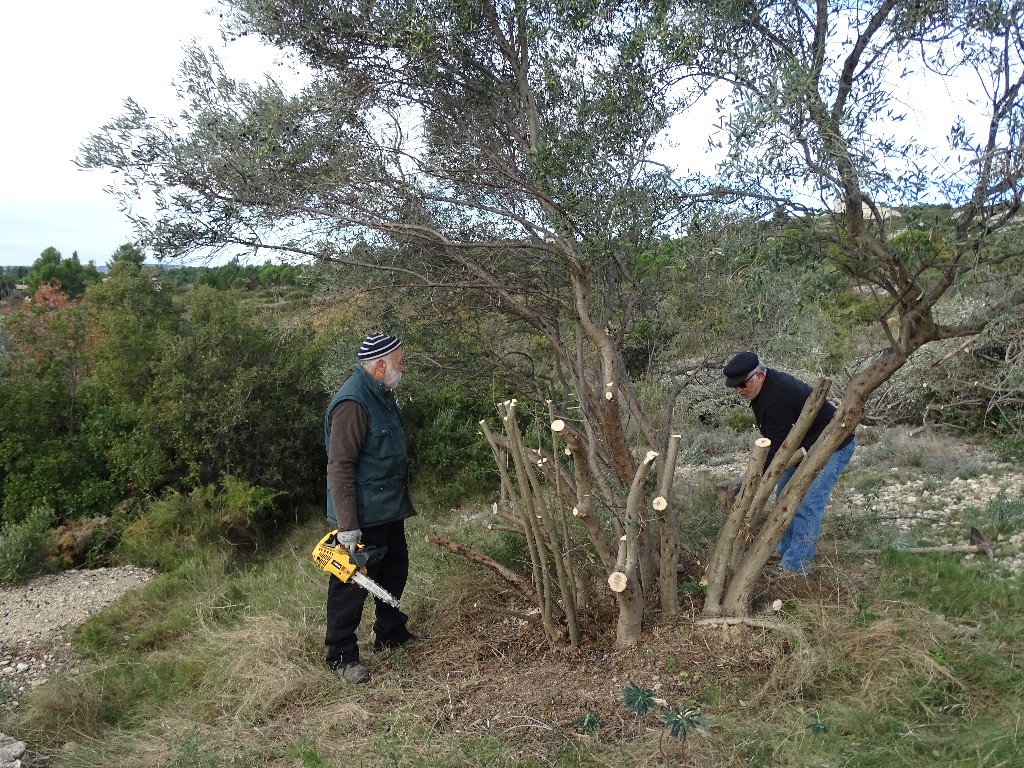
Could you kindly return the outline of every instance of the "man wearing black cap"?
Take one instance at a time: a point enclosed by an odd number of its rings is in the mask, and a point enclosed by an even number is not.
[[[796,422],[805,403],[813,390],[808,384],[788,374],[766,367],[753,352],[740,352],[728,362],[723,370],[726,386],[735,390],[741,397],[749,402],[761,434],[772,441],[766,461],[768,465]],[[856,446],[852,434],[832,455],[825,466],[809,487],[794,515],[790,525],[776,549],[782,571],[806,574],[815,553],[825,506],[839,475],[850,461]],[[800,444],[808,451],[833,418],[836,408],[825,401]],[[795,466],[783,471],[776,489],[776,499],[796,470]]]
[[[368,576],[397,598],[401,596],[407,581],[409,560],[403,521],[416,513],[409,497],[407,444],[400,411],[393,394],[404,370],[404,350],[400,338],[377,332],[364,339],[357,353],[358,364],[349,378],[333,396],[326,410],[324,425],[327,454],[327,518],[338,530],[337,541],[353,551],[360,542],[368,547],[388,547],[384,557],[368,567]],[[326,662],[338,677],[354,684],[369,681],[369,669],[360,662],[356,631],[360,623],[366,591],[331,574],[327,597]],[[399,647],[417,638],[406,629],[408,617],[398,609],[375,598],[374,649],[380,651]]]

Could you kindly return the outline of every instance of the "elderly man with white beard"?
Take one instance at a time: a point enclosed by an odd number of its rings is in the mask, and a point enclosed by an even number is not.
[[[353,552],[360,545],[388,548],[383,557],[368,566],[367,575],[394,596],[400,599],[408,577],[409,560],[404,521],[416,513],[409,496],[407,443],[401,413],[393,393],[404,372],[405,351],[400,338],[379,332],[366,337],[359,348],[353,373],[333,396],[327,408],[324,423],[327,454],[327,518],[337,529],[337,542]],[[337,677],[351,683],[366,683],[370,677],[369,669],[360,660],[357,633],[367,592],[361,587],[331,575],[327,596],[326,662]],[[419,639],[406,628],[408,617],[400,610],[375,597],[374,652],[397,648]]]

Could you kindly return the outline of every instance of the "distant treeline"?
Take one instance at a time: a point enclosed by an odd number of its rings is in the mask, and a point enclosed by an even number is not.
[[[270,263],[269,259],[261,265],[243,264],[236,258],[223,265],[215,267],[168,266],[163,268],[168,280],[177,287],[189,285],[205,285],[222,290],[231,289],[243,289],[270,288],[299,285],[305,268],[301,266]]]
[[[128,262],[144,267],[144,254],[130,243],[117,248],[105,266],[99,267],[92,261],[82,264],[76,251],[66,259],[53,247],[46,248],[31,266],[0,266],[0,296],[12,291],[19,285],[26,285],[26,292],[31,296],[43,284],[58,282],[62,290],[71,298],[82,298],[87,286],[101,281],[117,263]],[[268,260],[261,265],[244,264],[236,257],[226,264],[214,266],[150,265],[163,271],[165,281],[176,288],[192,285],[206,285],[220,290],[235,289],[248,290],[299,285],[305,268],[301,266],[273,263]]]

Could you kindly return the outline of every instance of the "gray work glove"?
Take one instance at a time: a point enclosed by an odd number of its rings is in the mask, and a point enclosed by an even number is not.
[[[339,530],[336,534],[336,542],[347,549],[351,552],[355,552],[362,536],[360,528],[355,530],[343,531]]]

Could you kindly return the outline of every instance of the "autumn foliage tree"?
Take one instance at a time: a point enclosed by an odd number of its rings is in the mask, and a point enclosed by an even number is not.
[[[2,517],[20,521],[38,503],[46,501],[56,510],[74,509],[76,493],[83,492],[79,482],[91,473],[87,468],[93,461],[91,454],[82,450],[81,426],[83,415],[81,388],[90,371],[90,352],[95,339],[94,327],[83,303],[70,299],[54,282],[38,287],[31,301],[5,306],[2,327],[7,349],[3,364],[5,372],[2,383],[4,428],[0,437],[0,462],[4,476]],[[93,487],[83,491],[86,496],[103,490]]]

